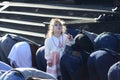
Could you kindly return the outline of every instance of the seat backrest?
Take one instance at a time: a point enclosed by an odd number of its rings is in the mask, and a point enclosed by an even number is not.
[[[95,49],[97,50],[98,49],[102,49],[106,48],[114,51],[118,51],[119,49],[119,40],[117,36],[113,33],[108,32],[104,32],[100,34],[95,38]]]
[[[44,53],[45,46],[43,46],[39,48],[36,53],[36,59],[37,65],[37,69],[44,71],[46,71],[46,66],[47,66],[46,62],[47,62],[44,56],[45,52]]]
[[[88,36],[92,43],[95,44],[94,40],[98,35],[98,34],[84,30],[81,32]]]
[[[0,70],[5,70],[6,71],[12,69],[12,67],[5,63],[1,61],[0,62]]]
[[[9,59],[8,61],[7,57],[12,47],[16,42],[15,40],[14,42],[14,40],[10,38],[10,36],[6,34],[6,36],[5,34],[2,38],[1,36],[0,45],[0,53],[1,51],[0,55],[1,61],[5,62],[5,63],[9,64]]]
[[[51,80],[57,80],[49,74],[44,72],[40,70],[38,70],[34,68],[15,68],[13,69],[12,69],[4,73],[4,74],[0,76],[0,80],[27,80],[31,77],[41,78],[40,79],[40,80],[43,79],[48,80],[46,79]],[[38,79],[37,78],[37,80],[38,80]]]

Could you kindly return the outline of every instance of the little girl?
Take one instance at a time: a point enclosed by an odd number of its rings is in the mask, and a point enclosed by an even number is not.
[[[65,45],[69,45],[69,46],[73,44],[74,42],[73,37],[69,34],[70,35],[65,34],[66,30],[66,27],[64,25],[64,21],[63,21],[59,19],[55,18],[56,19],[51,19],[48,32],[46,36],[48,37],[45,39],[45,58],[47,61],[47,72],[49,73],[57,79],[60,75],[61,77],[60,68],[60,60],[63,54],[65,47]]]

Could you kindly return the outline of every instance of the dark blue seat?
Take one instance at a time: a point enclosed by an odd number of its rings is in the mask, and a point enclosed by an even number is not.
[[[115,33],[102,33],[96,37],[95,42],[95,48],[96,50],[92,53],[90,55],[88,59],[88,65],[89,77],[90,79],[88,80],[108,80],[107,77],[107,73],[111,65],[112,65],[120,60],[119,49],[119,39],[113,34]]]
[[[113,64],[110,68],[108,72],[108,80],[120,80],[120,61],[116,62],[118,63]]]
[[[37,65],[37,69],[44,71],[46,71],[46,66],[47,66],[45,57],[44,56],[44,52],[45,46],[43,46],[39,48],[36,53],[36,59]]]
[[[75,39],[75,44],[70,47],[71,46],[66,46],[64,55],[62,57],[60,63],[61,72],[62,76],[62,80],[88,80],[88,75],[87,64],[87,60],[89,56],[89,54],[92,50],[93,52],[94,46],[90,39],[85,34],[79,33],[81,34],[76,35],[74,39]]]
[[[47,80],[48,78],[49,80],[57,80],[49,74],[48,74],[40,70],[38,70],[34,68],[15,68],[5,72],[5,73],[0,76],[0,80],[33,80],[34,78],[37,78],[37,80],[41,80],[41,79],[44,79]],[[33,79],[32,79],[33,78]]]

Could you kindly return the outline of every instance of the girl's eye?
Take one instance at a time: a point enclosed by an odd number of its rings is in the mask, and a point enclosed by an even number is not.
[[[63,26],[59,23],[58,23],[53,26]]]

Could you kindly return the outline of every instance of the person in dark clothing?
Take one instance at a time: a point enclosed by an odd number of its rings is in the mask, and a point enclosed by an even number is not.
[[[88,66],[89,76],[89,80],[108,80],[107,75],[107,73],[110,67],[111,66],[115,63],[119,61],[120,60],[119,49],[119,39],[113,34],[115,33],[111,33],[107,32],[109,33],[102,33],[96,37],[95,42],[95,50],[97,50],[90,54],[90,55],[88,59]]]
[[[118,63],[113,64],[110,68],[108,72],[108,80],[120,80],[120,61],[116,62]]]
[[[62,57],[60,63],[61,72],[62,76],[62,80],[88,80],[88,75],[87,66],[86,62],[87,64],[87,59],[89,55],[90,51],[91,53],[94,48],[93,44],[89,38],[85,34],[79,33],[81,34],[76,35],[74,39],[75,40],[75,44],[70,47],[71,46],[66,46],[64,55]]]

